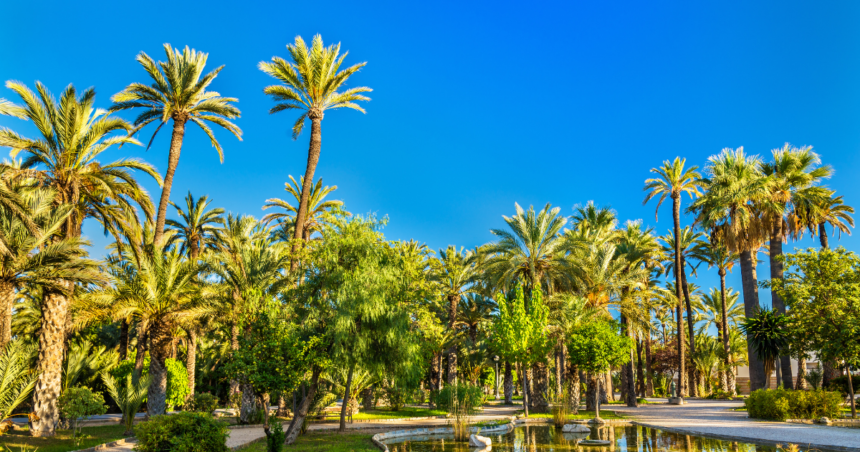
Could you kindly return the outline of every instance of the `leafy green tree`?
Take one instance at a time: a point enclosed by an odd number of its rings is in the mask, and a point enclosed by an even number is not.
[[[696,171],[698,167],[685,168],[686,159],[677,158],[673,161],[664,161],[661,167],[650,170],[659,177],[646,179],[644,190],[648,192],[643,204],[656,197],[659,198],[655,214],[656,219],[659,208],[667,197],[671,198],[673,207],[674,265],[674,272],[678,301],[682,300],[682,284],[684,267],[682,263],[680,242],[681,238],[681,229],[680,218],[682,194],[687,193],[690,197],[699,196],[702,185],[701,175]],[[679,304],[677,317],[679,326],[677,336],[679,356],[679,375],[685,375],[684,336],[683,320],[680,313],[681,309]],[[679,378],[679,394],[684,394],[683,378]]]
[[[356,87],[339,91],[354,73],[367,64],[363,62],[341,70],[341,66],[348,53],[340,54],[340,44],[325,47],[321,35],[315,35],[310,48],[300,36],[296,36],[294,44],[286,45],[292,61],[288,61],[279,57],[273,57],[271,62],[260,62],[259,69],[283,84],[267,86],[263,91],[278,103],[270,109],[270,114],[288,110],[301,110],[302,114],[294,124],[292,130],[293,139],[297,139],[304,127],[306,120],[311,120],[311,132],[306,171],[302,180],[301,197],[296,215],[294,239],[304,238],[304,230],[315,170],[321,153],[321,124],[325,111],[341,108],[347,108],[365,112],[356,102],[371,100],[363,94],[372,91],[369,87]],[[295,270],[296,260],[290,270]],[[297,242],[292,250],[295,254]]]
[[[494,325],[494,332],[493,339],[494,349],[507,361],[520,363],[523,374],[524,387],[529,384],[525,374],[525,369],[529,367],[536,361],[545,359],[546,354],[553,345],[547,334],[547,329],[549,310],[543,300],[542,290],[538,287],[533,289],[527,307],[522,283],[517,285],[510,299],[500,293],[496,296],[499,307],[499,316]],[[528,416],[528,392],[523,390],[523,407],[526,418]]]
[[[782,259],[786,269],[783,279],[775,279],[763,285],[777,291],[789,307],[788,316],[793,329],[809,333],[795,340],[809,341],[809,346],[818,351],[821,360],[843,362],[845,366],[860,367],[860,257],[840,247],[835,250],[817,250],[811,249],[783,255]],[[853,384],[849,371],[848,377],[852,416],[856,418]]]
[[[190,121],[200,127],[206,134],[223,162],[223,150],[207,123],[215,124],[229,131],[241,141],[242,130],[228,120],[240,117],[240,111],[231,103],[238,102],[237,98],[223,97],[215,92],[206,90],[224,66],[220,66],[203,76],[208,54],[190,49],[187,45],[181,52],[164,43],[167,62],[157,62],[142,51],[136,58],[152,80],[153,84],[133,83],[112,97],[112,111],[131,109],[143,110],[135,120],[133,134],[154,121],[160,122],[149,142],[148,148],[163,125],[172,119],[173,128],[166,171],[155,224],[154,244],[162,245],[167,212],[174,175],[178,164],[185,133],[185,126]]]
[[[106,413],[108,407],[104,403],[104,399],[101,393],[94,393],[90,388],[84,387],[73,387],[64,391],[58,402],[61,413],[72,422],[73,439],[75,446],[79,445],[79,436],[80,434],[79,421],[94,415],[98,415]]]
[[[634,343],[629,337],[619,334],[619,326],[614,320],[605,318],[585,323],[568,335],[568,346],[569,360],[579,366],[581,370],[595,374],[605,372],[611,368],[625,363],[630,360],[631,353]],[[595,417],[599,418],[599,405],[595,400]],[[595,388],[591,397],[597,397],[599,393],[599,388]]]

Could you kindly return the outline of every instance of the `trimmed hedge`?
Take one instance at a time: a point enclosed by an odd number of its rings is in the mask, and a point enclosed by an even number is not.
[[[775,390],[763,389],[754,391],[744,402],[750,418],[768,419],[782,421],[789,419],[816,419],[822,417],[835,418],[839,416],[842,403],[842,396],[837,392],[818,390],[805,391],[801,390],[786,390],[781,387]]]
[[[138,442],[135,446],[135,452],[161,452],[165,451],[178,452],[226,452],[230,450],[226,445],[228,430],[226,423],[217,421],[208,414],[189,412],[183,412],[172,415],[161,415],[152,417],[149,421],[138,424],[135,428],[135,432]]]

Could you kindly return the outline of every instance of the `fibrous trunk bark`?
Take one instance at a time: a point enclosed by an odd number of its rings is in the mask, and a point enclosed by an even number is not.
[[[167,377],[166,361],[169,357],[171,342],[171,328],[164,321],[159,319],[154,322],[150,330],[150,360],[149,375],[151,379],[147,395],[147,401],[148,413],[151,415],[160,415],[166,413],[167,385]]]
[[[530,395],[530,406],[532,411],[538,413],[545,413],[549,412],[549,403],[547,399],[547,393],[549,385],[549,370],[546,364],[542,362],[536,362],[532,368],[532,373],[534,377],[533,385],[534,391]]]
[[[783,253],[783,241],[782,218],[780,218],[774,226],[769,244],[769,251],[770,271],[771,281],[778,280],[782,280],[784,272],[783,263],[778,259]],[[790,389],[794,387],[790,357],[786,355],[779,357],[779,366],[781,371],[783,388]],[[772,306],[780,315],[785,315],[786,311],[784,302],[775,290],[771,290]]]
[[[649,332],[646,336],[645,346],[646,356],[646,377],[647,381],[646,386],[646,397],[653,397],[654,393],[652,364],[651,339],[651,335]]]
[[[740,253],[741,274],[745,312],[746,317],[750,318],[754,317],[759,304],[755,257],[750,250],[745,250]],[[764,364],[757,354],[753,347],[753,342],[748,335],[747,339],[750,382],[751,391],[762,389],[766,387],[769,375],[765,375],[764,368]]]
[[[798,358],[798,372],[795,385],[795,390],[803,390],[807,389],[807,383],[805,378],[806,374],[806,359],[805,355],[801,354]]]
[[[231,326],[231,350],[236,352],[239,348],[239,326],[235,321]],[[233,400],[236,394],[238,394],[240,390],[240,384],[238,380],[233,377],[230,381],[230,383],[228,399]]]
[[[193,397],[195,393],[196,377],[196,360],[197,338],[197,331],[193,328],[186,329],[187,338],[186,369],[188,378],[189,392],[189,398]]]
[[[134,370],[132,376],[133,383],[136,385],[141,377],[145,361],[145,356],[148,346],[147,333],[142,322],[138,322],[137,333],[137,340]]]
[[[567,367],[567,371],[566,380],[568,384],[568,398],[567,402],[572,413],[577,414],[580,406],[580,386],[579,369],[577,365],[569,364]]]
[[[119,360],[122,361],[127,358],[129,341],[129,323],[126,319],[121,322],[120,332],[119,349]]]
[[[676,308],[677,314],[677,344],[679,360],[679,376],[683,376],[686,372],[685,365],[684,342],[685,344],[683,318],[681,313],[682,293],[682,273],[680,249],[680,195],[673,194],[673,211],[674,233],[674,263],[676,290],[676,295],[678,304]],[[686,389],[683,384],[683,378],[679,378],[679,383],[678,394],[683,396]]]
[[[695,323],[693,317],[693,312],[690,297],[685,268],[686,262],[684,255],[681,255],[681,265],[682,291],[684,295],[684,300],[686,307],[687,314],[688,342],[690,347],[689,352],[692,358],[695,354],[695,334],[694,329]],[[691,384],[689,390],[690,395],[694,397],[698,397],[698,388],[696,384]],[[694,375],[696,374],[696,369],[691,367],[690,373]],[[695,382],[697,378],[691,378],[691,381]]]
[[[304,396],[300,405],[293,415],[293,418],[286,433],[286,439],[285,443],[289,445],[294,443],[299,435],[301,428],[305,421],[313,399],[318,388],[321,368],[314,366],[310,383],[310,387],[306,395]]]
[[[825,226],[825,222],[821,222],[818,226],[819,235],[820,243],[822,249],[829,249],[828,237]]]
[[[291,252],[293,256],[297,255],[298,247],[301,240],[304,236],[304,226],[307,214],[310,193],[312,189],[315,170],[319,160],[321,149],[321,128],[322,112],[314,112],[308,116],[311,121],[311,133],[305,174],[302,183],[302,191],[300,197],[299,207],[296,216],[296,221],[294,233],[294,239]],[[298,266],[298,259],[292,259],[290,269],[293,274]]]
[[[641,397],[645,397],[646,389],[644,374],[643,351],[644,345],[644,341],[640,338],[637,342],[637,354],[636,352],[637,368],[636,380],[637,386],[637,394]]]
[[[457,385],[457,356],[455,352],[450,352],[448,356],[448,368],[447,383],[453,385]]]
[[[173,118],[173,129],[168,159],[168,165],[163,184],[155,226],[154,242],[158,248],[162,245],[167,209],[170,202],[170,193],[175,172],[179,162],[187,118]]]
[[[39,353],[36,365],[37,378],[33,395],[33,411],[37,418],[33,423],[31,435],[38,437],[51,437],[55,435],[55,430],[59,417],[58,400],[61,394],[62,375],[65,350],[66,318],[69,307],[69,300],[64,294],[49,293],[44,296],[42,311],[42,323],[39,333]]]
[[[595,410],[599,395],[598,394],[598,386],[599,378],[602,378],[602,375],[594,372],[588,372],[587,375],[586,402],[586,410],[591,411]]]
[[[15,297],[15,293],[14,286],[7,281],[0,281],[0,350],[3,350],[8,343],[11,342],[12,336],[11,325],[12,317],[12,313]]]
[[[635,387],[634,368],[633,349],[629,350],[630,360],[622,366],[622,381],[624,397],[627,407],[638,407]],[[630,327],[626,316],[622,315],[621,317],[622,331],[629,339],[632,336]]]

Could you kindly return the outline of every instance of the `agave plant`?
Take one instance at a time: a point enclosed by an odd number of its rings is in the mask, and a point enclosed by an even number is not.
[[[24,345],[20,340],[14,340],[6,345],[5,349],[0,352],[0,422],[12,416],[15,409],[28,398],[34,387],[36,380],[36,375],[29,370],[29,363],[34,347]]]
[[[125,427],[125,431],[122,436],[133,436],[133,426],[135,415],[138,411],[146,398],[150,381],[149,375],[141,377],[135,385],[131,374],[127,375],[124,382],[124,386],[120,387],[114,377],[107,373],[102,373],[102,379],[108,392],[120,409],[123,415],[122,419]]]

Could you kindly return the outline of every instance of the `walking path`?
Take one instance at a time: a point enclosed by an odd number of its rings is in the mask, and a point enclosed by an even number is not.
[[[639,424],[683,433],[707,435],[742,442],[752,442],[770,444],[795,444],[827,449],[860,451],[860,429],[762,421],[749,419],[746,412],[731,410],[744,405],[740,402],[711,400],[689,400],[686,405],[650,404],[634,408],[618,405],[612,405],[612,409],[633,419]],[[654,399],[654,402],[666,400]]]
[[[378,421],[347,424],[347,430],[358,430],[376,433],[384,431],[429,427],[438,427],[448,425],[448,419],[402,420],[392,419]],[[232,428],[226,444],[230,449],[239,447],[265,437],[265,434],[262,427],[255,427],[251,428]],[[477,422],[481,422],[508,417],[516,413],[520,406],[486,406],[482,413],[472,417]],[[339,423],[314,423],[308,429],[312,431],[338,430]],[[133,445],[128,444],[107,449],[101,449],[100,452],[128,452],[133,450]],[[289,425],[289,421],[283,424],[285,431]]]

